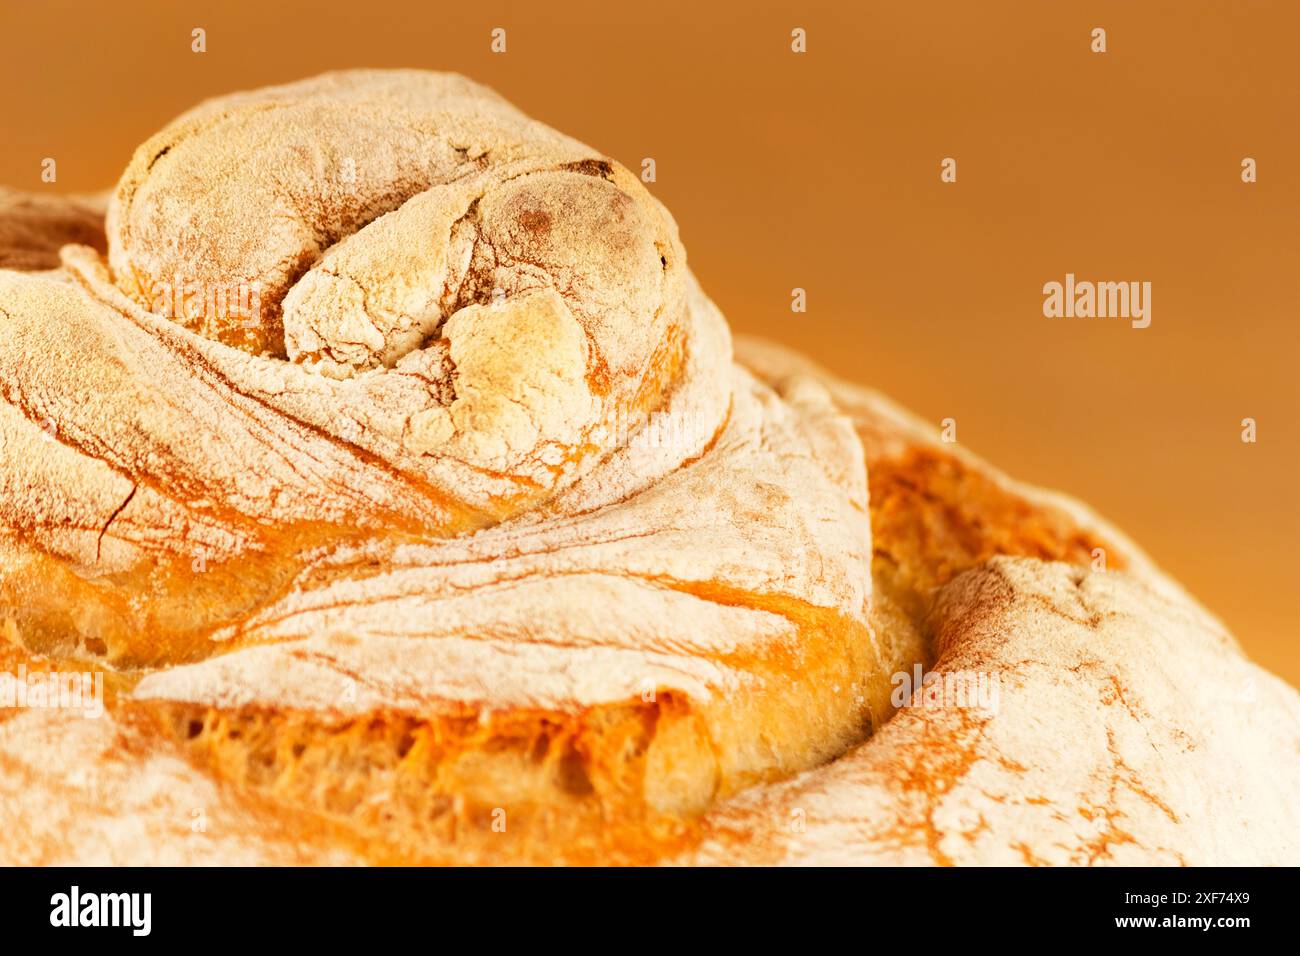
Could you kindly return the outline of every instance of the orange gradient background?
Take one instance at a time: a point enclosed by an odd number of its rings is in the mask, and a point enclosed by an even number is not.
[[[1300,519],[1294,474],[1300,462],[1296,257],[1300,247],[1300,4],[1292,2],[1060,2],[734,3],[460,2],[166,2],[109,4],[0,1],[0,183],[28,190],[89,191],[111,187],[138,142],[203,97],[345,67],[398,66],[460,71],[495,88],[527,112],[639,170],[643,156],[657,160],[655,192],[677,216],[693,268],[737,329],[797,345],[840,374],[875,386],[929,419],[955,418],[960,441],[1018,478],[1074,493],[1114,520],[1230,625],[1255,659],[1300,685],[1296,566]],[[1152,282],[1152,327],[1135,331],[1122,319],[1044,319],[1041,286],[1070,272],[1082,279]],[[948,155],[958,160],[958,182],[941,184],[938,165]],[[808,53],[790,53],[791,28],[807,29]],[[808,313],[790,313],[791,288],[807,289]],[[40,183],[42,158],[57,158],[58,183]],[[1090,30],[1107,29],[1108,53],[1090,53]],[[490,53],[490,30],[507,28],[507,53]],[[1258,444],[1240,441],[1242,418],[1258,420]],[[1260,181],[1242,184],[1240,161],[1256,158]],[[207,53],[190,52],[192,28],[207,29]]]

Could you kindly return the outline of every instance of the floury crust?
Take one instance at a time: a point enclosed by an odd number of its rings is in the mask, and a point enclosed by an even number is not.
[[[1015,484],[871,392],[836,381],[789,352],[747,341],[734,353],[725,321],[692,279],[672,219],[619,164],[524,117],[494,94],[457,76],[363,70],[220,99],[195,108],[141,147],[113,195],[105,244],[66,236],[79,213],[53,208],[33,227],[27,202],[0,206],[0,233],[34,254],[0,271],[0,488],[3,492],[0,631],[3,666],[106,672],[104,720],[33,709],[0,714],[0,859],[14,863],[658,862],[913,863],[1296,862],[1296,694],[1243,659],[1230,635],[1118,532],[1076,503]],[[890,675],[916,667],[999,678],[997,708],[890,707]],[[162,295],[177,278],[198,288],[259,288],[256,317],[214,295],[181,315]],[[654,424],[669,440],[637,440]]]

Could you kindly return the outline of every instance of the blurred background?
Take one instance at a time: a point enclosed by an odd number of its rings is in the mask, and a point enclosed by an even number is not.
[[[1076,494],[1115,521],[1226,621],[1257,660],[1300,685],[1296,568],[1300,521],[1294,473],[1300,462],[1297,277],[1300,231],[1300,4],[1292,2],[925,2],[803,3],[658,0],[653,3],[385,0],[354,2],[0,2],[0,183],[31,190],[96,191],[112,185],[138,143],[200,98],[345,67],[400,66],[460,71],[495,88],[527,112],[639,170],[644,156],[656,159],[655,192],[675,214],[695,272],[737,329],[794,344],[842,375],[875,386],[930,420],[956,419],[959,441],[1018,478]],[[1121,319],[1045,319],[1041,287],[1070,271],[1080,279],[1152,282],[1152,326],[1138,331]],[[58,183],[40,182],[42,158],[58,160]],[[957,159],[957,183],[939,181],[942,158]],[[807,313],[790,312],[792,288],[807,289]],[[1242,158],[1258,161],[1258,183],[1242,184]],[[807,54],[790,52],[793,28],[807,30]],[[1258,421],[1258,443],[1240,441],[1244,417]],[[490,52],[492,28],[506,28],[506,53]],[[1107,53],[1090,52],[1093,28],[1107,30]],[[191,30],[206,29],[207,53],[191,53]]]

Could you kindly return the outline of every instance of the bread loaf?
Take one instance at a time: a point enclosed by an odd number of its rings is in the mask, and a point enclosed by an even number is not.
[[[623,166],[527,118],[487,89],[457,76],[411,71],[354,71],[207,101],[140,146],[110,199],[103,234],[84,231],[85,204],[0,196],[0,671],[102,675],[104,715],[36,705],[0,708],[0,862],[47,863],[1255,862],[1295,861],[1294,756],[1300,725],[1295,692],[1246,663],[1228,633],[1125,538],[1078,505],[1016,485],[870,392],[846,385],[773,345],[732,341],[726,322],[692,276],[672,217]],[[961,709],[897,709],[896,676],[931,667],[998,675],[1004,699],[983,724]],[[1208,704],[1200,689],[1227,675],[1259,689],[1254,718]]]

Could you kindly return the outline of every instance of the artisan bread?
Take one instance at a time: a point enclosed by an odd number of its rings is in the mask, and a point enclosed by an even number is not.
[[[68,234],[84,207],[52,200],[0,203],[0,236],[12,248],[0,286],[0,671],[103,674],[103,716],[37,706],[0,708],[0,861],[15,863],[309,863],[990,862],[1100,862],[1122,860],[1294,860],[1296,821],[1284,799],[1300,729],[1294,691],[1261,675],[1263,719],[1249,725],[1183,720],[1214,672],[1255,673],[1223,629],[1120,534],[1075,504],[1018,486],[871,393],[846,385],[773,345],[732,341],[726,322],[692,276],[671,215],[618,163],[525,117],[490,91],[461,77],[412,71],[353,71],[210,101],[178,119],[138,149],[109,203],[103,237]],[[988,731],[895,705],[896,674],[973,666],[1007,676],[1004,705]],[[1121,697],[1162,728],[1184,727],[1186,751],[1164,762],[1131,752],[1138,730],[1116,721]],[[1200,739],[1215,726],[1237,727],[1251,742],[1236,752],[1236,784],[1213,779],[1224,745]],[[1144,788],[1165,817],[1095,797],[1108,765],[1132,793]],[[964,775],[990,760],[1027,768],[990,789]],[[1110,830],[1052,825],[1077,796]],[[1132,687],[1140,667],[1171,676],[1150,693]],[[1055,750],[1055,737],[1088,720],[1096,731]],[[1251,825],[1283,832],[1283,839],[1247,840]],[[1071,587],[1087,613],[1073,630]]]

